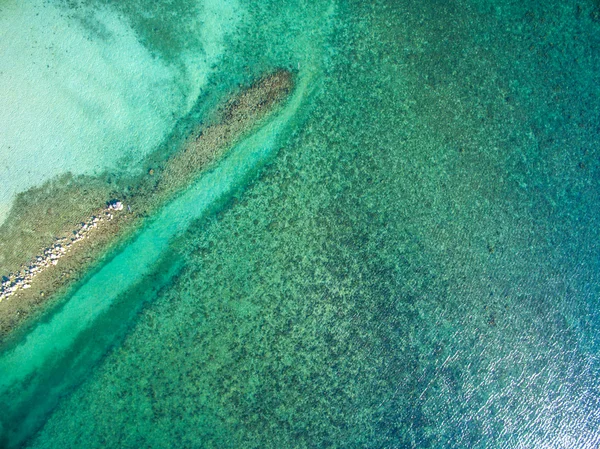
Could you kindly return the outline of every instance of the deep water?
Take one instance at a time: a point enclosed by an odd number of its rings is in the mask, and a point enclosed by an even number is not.
[[[264,71],[283,66],[297,70],[300,82],[290,103],[145,227],[121,254],[135,254],[136,245],[146,244],[153,255],[118,265],[126,256],[110,258],[73,296],[91,323],[79,337],[52,340],[52,329],[0,354],[1,380],[23,373],[23,384],[0,391],[10,413],[0,414],[5,445],[46,448],[593,448],[600,444],[600,6],[593,0],[557,2],[471,0],[328,2],[245,0],[235,7],[236,27],[206,84],[224,91]],[[185,36],[131,19],[141,43],[167,62],[186,50]],[[135,278],[105,295],[116,299],[100,315],[97,301],[85,299],[103,270],[125,270]],[[36,329],[54,322],[70,330],[69,301]],[[61,346],[61,362],[39,360],[43,344]],[[119,13],[138,19],[149,3],[131,0]],[[15,354],[29,343],[32,371]],[[201,205],[192,200],[200,187],[202,199],[220,193]],[[152,244],[162,223],[171,231]],[[174,6],[160,3],[165,20]],[[185,217],[175,226],[169,215]],[[201,95],[195,111],[204,108]]]

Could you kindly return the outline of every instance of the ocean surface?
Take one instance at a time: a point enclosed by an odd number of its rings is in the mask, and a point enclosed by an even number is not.
[[[69,173],[117,183],[146,171],[145,159],[195,122],[203,122],[234,90],[278,69],[294,71],[295,87],[286,103],[231,148],[224,157],[143,223],[135,235],[120,243],[53,307],[0,348],[0,448],[577,448],[600,447],[600,5],[599,1],[467,0],[324,1],[318,0],[0,0],[0,224],[7,219],[17,195]]]

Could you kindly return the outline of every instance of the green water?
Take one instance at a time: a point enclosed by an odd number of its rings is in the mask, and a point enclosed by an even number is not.
[[[263,71],[282,66],[299,69],[297,89],[285,107],[149,222],[135,239],[88,277],[66,303],[0,356],[5,445],[38,448],[96,447],[399,448],[595,448],[600,442],[599,280],[600,132],[600,5],[592,2],[403,1],[393,2],[240,2],[235,11],[237,32],[225,45],[208,85],[224,90]],[[141,42],[163,61],[174,61],[187,49],[185,36],[166,17],[179,7],[159,3],[162,26],[144,26],[144,2],[126,2],[118,9],[128,16]]]

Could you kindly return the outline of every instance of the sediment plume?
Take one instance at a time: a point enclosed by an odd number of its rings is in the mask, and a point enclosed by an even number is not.
[[[212,124],[195,126],[176,152],[159,166],[151,167],[136,185],[130,186],[125,194],[108,189],[102,184],[89,195],[89,202],[78,203],[78,211],[69,211],[72,201],[60,201],[59,195],[70,195],[84,187],[70,179],[67,188],[53,190],[51,185],[44,194],[54,202],[51,215],[44,219],[44,214],[14,212],[0,230],[7,229],[0,238],[0,262],[9,261],[1,266],[11,267],[12,271],[5,273],[0,282],[0,343],[14,330],[41,311],[77,280],[117,243],[136,231],[144,219],[192,183],[202,171],[214,164],[240,139],[288,97],[293,87],[293,74],[284,69],[262,77],[248,88],[243,89],[220,107]],[[94,182],[86,182],[87,189],[93,189]],[[26,221],[35,216],[35,226]],[[19,254],[19,246],[28,248]],[[36,232],[24,232],[33,228]],[[32,204],[34,208],[44,206]],[[32,249],[37,244],[38,250]]]

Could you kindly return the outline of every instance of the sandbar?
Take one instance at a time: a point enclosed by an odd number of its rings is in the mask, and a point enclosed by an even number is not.
[[[106,183],[84,177],[72,179],[67,176],[36,189],[21,194],[6,222],[0,228],[0,269],[4,269],[0,285],[0,342],[51,305],[95,264],[140,227],[144,220],[184,189],[205,170],[215,163],[238,141],[288,98],[293,89],[294,77],[291,71],[281,69],[263,76],[248,87],[243,87],[218,108],[211,124],[199,124],[192,129],[176,151],[158,165],[149,167],[146,173],[133,185],[128,185],[126,191],[108,188]]]

